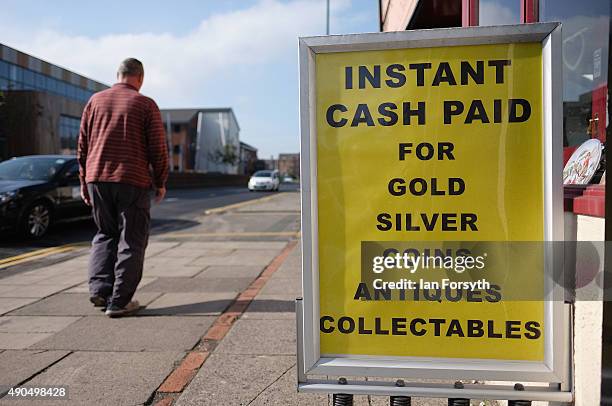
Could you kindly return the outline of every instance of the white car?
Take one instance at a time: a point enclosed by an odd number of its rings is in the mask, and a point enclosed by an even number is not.
[[[248,187],[249,191],[260,190],[278,191],[279,189],[280,180],[278,171],[274,170],[262,170],[254,173],[250,179],[248,183]]]

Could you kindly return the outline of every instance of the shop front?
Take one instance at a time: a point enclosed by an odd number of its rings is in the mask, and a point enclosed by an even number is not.
[[[413,29],[478,26],[491,26],[545,22],[562,22],[563,132],[557,136],[563,138],[565,230],[565,240],[608,241],[612,238],[612,221],[606,222],[606,198],[611,192],[605,184],[607,135],[610,130],[609,75],[612,1],[607,0],[458,0],[380,0],[380,31],[400,31]],[[604,301],[576,302],[574,320],[576,332],[575,343],[576,392],[595,392],[593,382],[601,382],[601,404],[612,404],[612,302]],[[609,251],[606,245],[599,243],[601,261],[599,277],[605,287],[610,286],[612,271],[603,265],[604,251]],[[599,404],[600,397],[598,392],[595,397],[583,399],[587,404]],[[576,262],[576,279],[580,278],[583,266],[578,258]]]

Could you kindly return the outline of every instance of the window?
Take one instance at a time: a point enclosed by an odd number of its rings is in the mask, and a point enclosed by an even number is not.
[[[39,73],[35,73],[35,85],[38,90],[44,90],[45,88],[45,76]]]
[[[520,0],[479,0],[479,25],[486,26],[495,25],[520,24]]]
[[[21,82],[22,78],[22,75],[21,68],[15,65],[10,65],[9,68],[9,79],[14,82]]]
[[[0,90],[4,89],[21,90],[36,90],[51,93],[69,98],[75,100],[86,102],[93,93],[93,92],[67,82],[50,77],[45,75],[4,61],[0,61]]]
[[[60,147],[63,153],[75,153],[77,148],[77,143],[80,126],[80,118],[64,115],[60,115],[59,125]]]
[[[590,138],[599,138],[601,142],[605,140],[607,121],[607,92],[610,10],[610,0],[540,0],[540,21],[562,21],[563,72],[564,138],[564,147],[575,147]]]
[[[45,90],[51,92],[55,93],[56,91],[56,83],[55,79],[49,77],[45,77]]]
[[[33,72],[29,70],[23,70],[23,81],[25,85],[33,89],[35,85],[35,81],[34,72]]]
[[[0,77],[8,78],[9,76],[9,64],[3,61],[0,61]]]

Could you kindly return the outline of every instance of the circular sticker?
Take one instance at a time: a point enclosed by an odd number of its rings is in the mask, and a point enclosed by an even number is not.
[[[581,144],[580,146],[572,155],[565,166],[563,173],[563,183],[567,185],[570,184],[579,184],[581,185],[588,184],[598,169],[601,157],[602,149],[602,145],[600,141],[596,139],[590,139]]]

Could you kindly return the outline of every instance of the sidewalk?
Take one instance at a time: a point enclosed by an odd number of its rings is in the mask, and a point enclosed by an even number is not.
[[[0,273],[0,385],[48,386],[64,385],[69,387],[70,400],[36,401],[21,400],[16,404],[123,405],[328,405],[328,396],[298,394],[296,390],[295,325],[294,298],[301,296],[299,234],[299,193],[284,193],[273,197],[202,217],[197,227],[152,237],[147,253],[144,276],[136,297],[145,307],[136,318],[110,319],[89,304],[86,280],[87,250],[64,262],[5,277]],[[389,398],[355,398],[355,405],[386,405]],[[444,405],[444,401],[412,399],[415,405]],[[17,403],[6,398],[0,399],[0,405]]]

